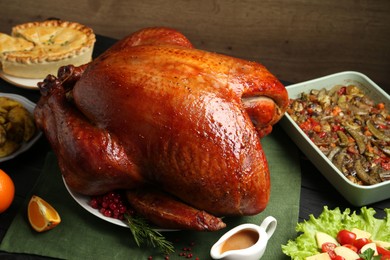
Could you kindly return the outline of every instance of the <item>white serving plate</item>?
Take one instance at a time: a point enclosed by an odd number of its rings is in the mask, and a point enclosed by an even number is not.
[[[113,224],[124,227],[128,227],[125,223],[124,221],[118,219],[107,217],[100,213],[98,209],[92,208],[89,204],[89,202],[91,198],[88,196],[83,195],[76,192],[75,192],[69,188],[64,178],[62,177],[64,185],[71,196],[80,206],[90,213],[101,219]]]
[[[114,224],[123,227],[129,228],[127,224],[123,221],[118,219],[107,217],[100,213],[98,209],[92,208],[89,204],[91,197],[89,196],[83,195],[72,190],[67,184],[64,178],[62,177],[64,185],[71,196],[81,207],[90,213],[99,218],[112,224]],[[176,231],[178,230],[173,229],[168,229],[156,228],[155,230],[159,232]]]
[[[41,131],[38,131],[32,139],[28,142],[22,144],[20,148],[13,153],[5,157],[1,157],[0,159],[0,163],[14,158],[20,154],[26,151],[41,137],[42,133]],[[36,105],[36,104],[24,97],[19,95],[6,93],[0,93],[0,96],[5,97],[7,97],[19,102],[20,103],[32,114]]]
[[[37,83],[43,81],[43,79],[38,79],[22,78],[9,75],[3,72],[4,71],[0,69],[0,78],[4,79],[4,80],[13,85],[22,88],[35,90],[39,90]]]
[[[302,151],[325,177],[337,190],[345,199],[355,206],[363,206],[384,200],[390,198],[390,181],[384,182],[369,186],[363,186],[355,184],[348,180],[325,155],[318,148],[307,136],[287,113],[280,122],[284,130]],[[359,87],[370,97],[376,102],[383,102],[388,110],[390,107],[390,96],[369,78],[362,73],[351,71],[345,71],[300,83],[287,86],[286,88],[291,99],[298,98],[302,92],[308,92],[312,89],[320,89],[322,88],[329,89],[338,84],[355,84]]]

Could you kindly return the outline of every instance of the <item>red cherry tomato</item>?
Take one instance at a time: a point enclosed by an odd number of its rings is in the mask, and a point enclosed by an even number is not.
[[[372,242],[371,241],[371,240],[367,238],[358,238],[360,239],[356,239],[353,243],[354,246],[359,250],[365,245]]]
[[[332,258],[331,256],[331,259],[334,260],[345,260],[345,258],[339,255],[336,255],[336,256]]]
[[[352,250],[357,253],[358,251],[357,247],[353,246],[355,245],[348,244],[344,244],[343,246],[348,248]]]
[[[390,257],[390,250],[388,250],[382,247],[378,246],[377,247],[378,254],[383,255],[381,256],[386,256]]]
[[[324,252],[328,253],[328,254],[332,259],[334,259],[332,258],[336,256],[336,252],[335,254],[334,250],[337,246],[337,245],[331,242],[327,242],[322,244],[322,252]]]
[[[336,251],[328,251],[327,253],[331,259],[335,259],[337,256],[335,252]]]
[[[334,251],[334,250],[337,246],[337,245],[331,242],[325,242],[327,243],[323,243],[322,246],[322,252]]]
[[[344,230],[339,231],[336,238],[338,242],[342,245],[346,244],[350,244],[352,245],[356,238],[356,234],[347,230],[344,229]]]

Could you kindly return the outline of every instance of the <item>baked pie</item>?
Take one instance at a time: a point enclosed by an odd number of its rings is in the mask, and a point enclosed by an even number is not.
[[[41,22],[32,22],[19,25],[12,28],[11,36],[0,33],[0,60],[3,72],[9,75],[24,78],[43,78],[50,74],[56,75],[59,67],[71,64],[78,66],[90,62],[92,58],[93,49],[96,38],[92,29],[79,23],[57,20],[48,20]]]

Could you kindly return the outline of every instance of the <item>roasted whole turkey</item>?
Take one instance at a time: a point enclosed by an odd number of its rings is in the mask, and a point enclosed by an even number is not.
[[[75,191],[87,195],[96,195],[119,189],[128,190],[127,198],[136,211],[155,224],[165,228],[177,228],[199,230],[217,230],[226,226],[219,217],[230,215],[254,215],[266,209],[270,194],[270,176],[266,158],[259,139],[271,132],[273,126],[283,115],[288,104],[286,88],[261,64],[193,48],[189,40],[177,31],[166,28],[147,28],[139,31],[121,40],[89,64],[80,67],[66,66],[59,69],[57,77],[50,75],[40,84],[41,97],[35,110],[35,119],[38,127],[44,131],[56,154],[61,171],[68,186]]]

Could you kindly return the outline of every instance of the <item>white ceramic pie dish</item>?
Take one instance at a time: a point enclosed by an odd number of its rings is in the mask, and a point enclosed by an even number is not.
[[[324,176],[348,202],[355,206],[363,206],[384,200],[390,198],[390,181],[384,182],[369,186],[362,186],[353,183],[345,177],[327,157],[319,149],[307,136],[286,112],[280,123],[284,130],[301,150],[311,161]],[[390,96],[375,83],[362,73],[351,71],[346,71],[291,85],[286,87],[290,99],[297,99],[302,92],[306,93],[313,89],[320,89],[322,88],[329,89],[338,84],[355,84],[361,88],[364,92],[376,102],[383,102],[388,110],[390,107]]]
[[[38,85],[39,82],[43,81],[43,79],[34,79],[22,78],[9,75],[3,72],[4,71],[0,69],[0,78],[1,78],[7,82],[15,86],[22,88],[35,90],[39,90]]]

